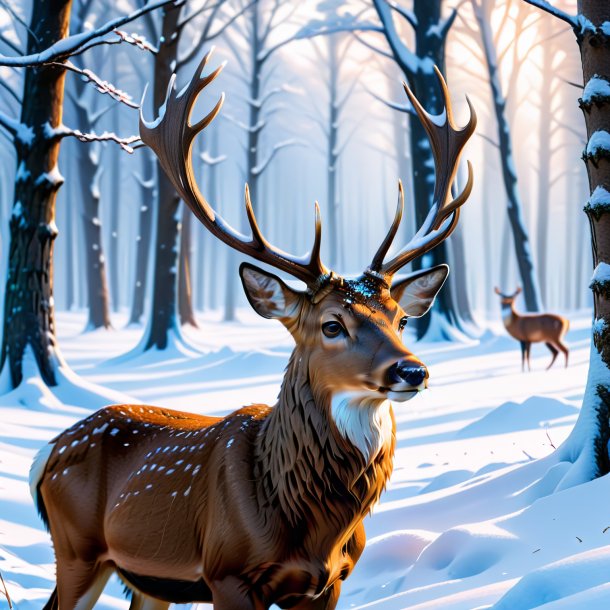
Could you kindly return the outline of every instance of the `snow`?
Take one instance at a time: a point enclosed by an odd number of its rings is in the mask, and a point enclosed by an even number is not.
[[[610,209],[610,192],[601,185],[598,185],[591,195],[585,206],[585,211],[590,210],[594,215],[599,217],[603,211]]]
[[[591,280],[591,284],[595,283],[598,284],[605,283],[610,281],[610,264],[604,262],[600,262],[596,267],[593,273]]]
[[[586,147],[586,154],[591,157],[596,158],[601,155],[606,155],[610,154],[610,132],[603,130],[596,130],[591,136]]]
[[[338,609],[367,608],[378,610],[470,610],[486,608],[520,610],[541,606],[550,610],[608,608],[610,589],[608,584],[610,525],[605,507],[610,489],[610,476],[579,485],[564,486],[585,432],[567,446],[565,442],[578,416],[589,361],[590,313],[570,318],[570,367],[545,370],[549,354],[544,347],[533,345],[532,373],[521,373],[519,345],[506,335],[498,318],[480,341],[417,343],[405,330],[405,343],[430,369],[430,388],[409,402],[393,405],[398,427],[395,469],[389,487],[366,524],[368,544],[354,572],[345,583]],[[220,313],[210,313],[199,319],[201,330],[185,330],[185,339],[198,349],[184,351],[178,337],[173,337],[170,349],[122,356],[139,343],[141,329],[125,327],[118,318],[115,330],[82,333],[86,312],[58,313],[58,326],[63,353],[79,379],[65,365],[59,366],[59,387],[49,390],[37,376],[31,353],[26,356],[27,381],[17,390],[0,396],[3,417],[0,427],[0,569],[17,610],[40,609],[53,587],[53,555],[49,539],[37,515],[29,493],[28,472],[35,453],[59,432],[107,402],[144,402],[219,416],[251,401],[274,403],[291,347],[291,338],[280,325],[256,318],[250,310],[237,312],[242,322],[222,323]],[[119,582],[113,579],[95,609],[127,608]],[[224,441],[232,451],[233,437]]]
[[[595,102],[600,102],[604,100],[610,99],[610,83],[607,79],[596,74],[591,78],[587,82],[583,92],[582,99],[581,97],[583,103],[589,105]]]

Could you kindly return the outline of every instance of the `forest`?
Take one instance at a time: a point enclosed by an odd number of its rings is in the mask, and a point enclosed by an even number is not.
[[[469,199],[451,216],[435,217],[433,229],[442,233],[451,221],[450,237],[408,259],[400,273],[416,276],[445,263],[451,272],[426,315],[408,320],[403,343],[428,368],[430,388],[407,405],[394,404],[396,452],[393,477],[364,525],[368,541],[359,564],[343,585],[337,608],[501,610],[609,607],[610,517],[606,511],[610,464],[610,7],[605,0],[124,0],[0,0],[0,281],[3,310],[0,375],[0,607],[65,609],[52,603],[55,577],[54,548],[29,494],[28,473],[36,452],[64,430],[107,404],[147,404],[223,417],[244,404],[275,403],[290,369],[293,338],[256,305],[243,271],[254,258],[271,266],[286,253],[320,255],[319,272],[352,279],[373,269],[383,235],[395,233],[392,255],[428,239],[434,211],[463,192]],[[430,130],[473,128],[461,145],[439,202],[445,168]],[[95,608],[168,608],[130,603],[114,575]],[[518,313],[532,315],[533,338],[518,336],[508,322],[512,300]],[[192,181],[211,207],[217,234],[185,195]],[[187,176],[178,173],[177,151],[196,124]],[[168,124],[193,89],[198,87],[191,120]],[[291,276],[285,290],[319,287],[291,271],[292,261],[276,267]],[[393,226],[397,198],[405,197],[402,224]],[[560,319],[566,346],[547,329]],[[256,247],[234,247],[251,235]]]

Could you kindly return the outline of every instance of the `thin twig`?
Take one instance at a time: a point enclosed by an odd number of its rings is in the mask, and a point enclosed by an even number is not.
[[[3,589],[3,591],[2,591],[6,598],[9,606],[9,609],[12,610],[13,606],[4,580],[1,571],[0,573],[0,579]]]

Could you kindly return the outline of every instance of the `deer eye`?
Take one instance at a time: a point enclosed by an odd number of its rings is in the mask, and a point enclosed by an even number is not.
[[[404,316],[399,322],[398,328],[400,332],[401,331],[406,327],[408,321],[408,317],[406,316]]]
[[[334,321],[330,321],[322,324],[322,331],[326,337],[331,338],[335,338],[346,333],[343,327],[339,322]]]

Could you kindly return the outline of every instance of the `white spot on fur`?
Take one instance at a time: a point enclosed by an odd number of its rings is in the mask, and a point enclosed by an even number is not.
[[[35,456],[30,469],[29,480],[30,491],[36,505],[37,505],[37,488],[44,475],[45,468],[51,453],[54,447],[54,444],[47,443],[37,453]]]
[[[352,443],[362,454],[369,463],[376,457],[383,447],[391,441],[393,430],[392,419],[390,413],[391,403],[387,400],[383,400],[358,393],[340,393],[332,397],[331,406],[331,413],[334,421],[341,435]]]

